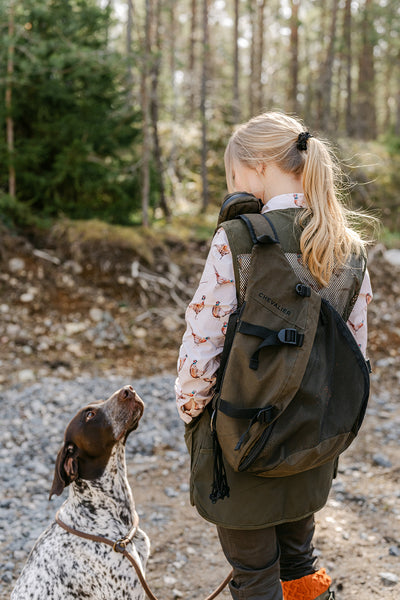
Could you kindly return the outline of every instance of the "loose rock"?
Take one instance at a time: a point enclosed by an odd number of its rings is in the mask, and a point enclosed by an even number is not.
[[[393,586],[397,584],[399,580],[399,578],[396,574],[389,572],[383,572],[378,574],[380,575],[382,581],[385,586]]]

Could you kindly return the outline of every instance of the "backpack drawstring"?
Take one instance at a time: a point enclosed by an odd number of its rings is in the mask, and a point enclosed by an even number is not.
[[[219,499],[223,500],[225,497],[229,497],[230,489],[227,480],[226,472],[222,454],[222,450],[219,442],[215,426],[217,412],[215,408],[211,417],[211,431],[213,443],[214,466],[213,467],[213,478],[212,489],[209,498],[214,505]]]
[[[218,439],[216,431],[212,430],[214,462],[212,491],[209,497],[214,505],[219,499],[223,500],[225,497],[229,497],[230,489],[227,480],[226,472],[221,449]]]

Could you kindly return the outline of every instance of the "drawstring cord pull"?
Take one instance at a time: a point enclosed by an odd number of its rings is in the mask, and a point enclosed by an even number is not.
[[[212,489],[209,498],[214,505],[218,500],[222,500],[226,497],[229,497],[230,489],[227,480],[226,472],[223,460],[222,451],[220,446],[215,428],[216,411],[214,410],[211,420],[211,424],[213,444],[214,463],[213,474],[213,480]]]

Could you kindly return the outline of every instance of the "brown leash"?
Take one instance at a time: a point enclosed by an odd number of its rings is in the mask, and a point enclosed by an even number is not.
[[[108,545],[116,552],[121,554],[129,560],[136,572],[142,586],[146,594],[150,600],[158,600],[149,587],[140,567],[133,556],[126,550],[126,546],[132,541],[139,524],[139,518],[136,512],[134,514],[134,522],[132,528],[125,537],[115,541],[109,539],[101,536],[92,535],[73,528],[63,522],[59,516],[59,511],[57,511],[55,519],[59,526],[68,532],[79,537]],[[233,571],[232,570],[225,579],[205,600],[213,600],[226,586],[232,578]]]

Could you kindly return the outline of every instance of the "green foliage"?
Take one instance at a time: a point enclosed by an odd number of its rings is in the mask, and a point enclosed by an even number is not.
[[[193,16],[191,1],[156,3],[149,14],[151,36],[144,36],[145,10],[149,3],[135,1],[131,40],[127,51],[127,19],[121,14],[116,28],[109,10],[100,5],[125,5],[97,0],[4,0],[0,5],[0,194],[8,192],[9,163],[12,158],[17,178],[17,202],[2,197],[0,204],[4,219],[24,223],[30,215],[53,218],[62,215],[76,219],[100,218],[116,224],[141,223],[141,150],[142,115],[138,107],[132,108],[132,98],[141,98],[144,66],[149,70],[147,97],[157,104],[164,182],[170,209],[176,214],[198,214],[202,206],[200,92],[203,50],[200,12]],[[295,110],[314,130],[323,129],[321,87],[330,44],[331,17],[324,4],[304,0],[299,9],[297,53],[291,53],[291,20],[289,6],[273,0],[265,5],[261,109]],[[330,116],[326,132],[330,137],[354,135],[354,126],[348,127],[346,118],[347,76],[352,78],[352,122],[360,121],[358,84],[365,29],[365,16],[372,20],[367,32],[373,47],[375,72],[367,86],[367,96],[375,99],[379,133],[398,130],[398,69],[400,18],[397,0],[386,0],[382,3],[368,3],[372,10],[365,15],[366,4],[352,3],[351,48],[343,34],[345,2],[340,3],[332,57]],[[255,110],[253,68],[261,48],[256,21],[255,2],[239,2],[239,117],[232,117],[234,50],[232,35],[233,3],[211,2],[209,8],[209,60],[206,86],[207,162],[210,210],[217,210],[226,191],[223,154],[235,120],[246,121]],[[352,194],[355,206],[379,208],[388,227],[398,228],[399,150],[399,137],[385,140],[387,151],[376,169],[363,168],[351,170],[351,179],[361,181]],[[11,113],[15,128],[15,154],[10,158],[6,143],[4,94],[7,84],[7,54],[12,42],[15,47]],[[149,204],[154,210],[153,219],[159,216],[160,169],[151,163]],[[15,34],[9,40],[8,27],[12,4],[15,10]],[[297,107],[293,108],[291,81],[296,69]],[[154,89],[156,59],[160,59],[157,93]],[[351,66],[346,63],[351,49]]]
[[[109,11],[100,8],[94,0],[27,0],[16,5],[15,26],[15,61],[12,85],[12,114],[15,132],[15,150],[14,163],[17,176],[17,193],[19,202],[46,216],[56,216],[61,213],[76,218],[86,218],[94,214],[115,222],[127,222],[131,211],[139,206],[138,182],[131,168],[135,158],[131,150],[139,135],[138,123],[139,117],[127,104],[123,86],[124,60],[108,46],[108,31],[112,24]],[[5,137],[2,133],[0,144],[0,189],[7,190],[8,160]],[[2,63],[5,65],[8,41],[5,35],[0,45]],[[4,98],[5,82],[3,78],[0,83],[0,95]],[[0,113],[1,123],[5,122],[5,109],[1,104]]]
[[[377,218],[383,226],[375,231],[374,236],[386,243],[390,238],[389,232],[395,233],[400,231],[400,152],[396,149],[399,139],[393,136],[380,141],[361,142],[347,138],[339,141],[342,149],[341,156],[351,183],[350,187],[352,208],[360,209]]]
[[[382,242],[386,247],[391,248],[400,248],[400,231],[393,231],[386,227],[383,227],[381,233],[380,238]]]
[[[400,154],[400,137],[393,134],[389,134],[384,138],[384,142],[388,152],[391,157],[394,158]]]
[[[29,228],[33,226],[40,226],[41,223],[35,216],[28,205],[20,202],[16,199],[6,194],[0,193],[0,222],[8,228],[12,229]]]

